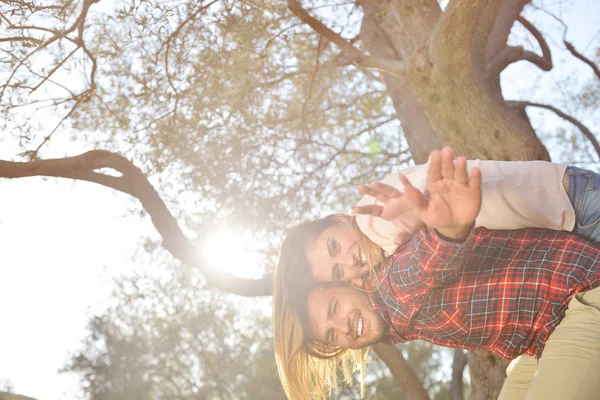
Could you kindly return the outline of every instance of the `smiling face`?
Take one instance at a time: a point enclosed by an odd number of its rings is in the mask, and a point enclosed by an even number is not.
[[[375,343],[382,339],[386,331],[386,324],[379,314],[374,310],[367,293],[346,285],[329,285],[315,288],[308,296],[307,304],[309,328],[308,332],[310,337],[315,340],[329,345],[352,349],[359,349]]]
[[[345,281],[359,277],[368,272],[369,268],[366,262],[366,258],[360,247],[360,235],[356,228],[348,221],[342,221],[327,228],[318,236],[307,244],[306,249],[306,257],[309,263],[313,277],[318,281],[325,282]]]

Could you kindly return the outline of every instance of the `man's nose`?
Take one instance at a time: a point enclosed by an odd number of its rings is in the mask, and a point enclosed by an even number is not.
[[[339,262],[342,264],[346,266],[354,266],[356,263],[356,259],[354,254],[350,252],[347,252],[347,253],[341,256],[340,255]]]
[[[333,320],[333,328],[340,334],[347,335],[350,331],[350,327],[349,320],[347,317],[341,318],[343,317],[338,317]]]

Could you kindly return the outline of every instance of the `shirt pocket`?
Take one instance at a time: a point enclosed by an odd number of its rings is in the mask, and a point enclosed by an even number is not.
[[[444,308],[430,314],[426,313],[420,313],[415,322],[415,328],[419,330],[425,336],[433,336],[442,340],[451,340],[457,345],[466,341],[469,336],[470,328],[465,314],[463,310],[459,308]]]

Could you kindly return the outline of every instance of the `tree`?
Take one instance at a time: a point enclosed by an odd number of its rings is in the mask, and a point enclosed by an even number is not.
[[[12,128],[29,162],[0,161],[0,176],[14,178],[33,175],[54,176],[92,181],[137,196],[162,236],[164,247],[179,259],[203,270],[208,286],[243,295],[269,295],[269,277],[256,281],[211,273],[183,232],[197,232],[214,221],[215,210],[260,233],[268,243],[277,243],[283,228],[324,208],[335,210],[347,204],[352,192],[349,184],[364,181],[398,168],[411,160],[422,163],[431,149],[449,144],[466,157],[505,160],[550,159],[525,110],[534,107],[550,110],[564,119],[571,116],[555,107],[531,101],[512,102],[503,97],[499,74],[513,63],[526,60],[546,72],[553,68],[552,56],[543,34],[522,14],[527,0],[450,0],[443,10],[438,1],[364,0],[327,7],[328,2],[288,0],[288,4],[243,1],[164,2],[148,0],[119,3],[116,10],[101,10],[98,0],[65,1],[50,5],[23,0],[3,4],[5,66],[0,100],[6,128]],[[44,148],[63,124],[70,124],[82,138],[124,154],[144,168],[145,174],[120,155],[102,151],[56,160],[40,160]],[[178,224],[144,174],[152,175],[170,205],[176,197],[186,193],[199,211]],[[24,112],[32,116],[48,105],[59,116],[56,125],[40,132],[33,124],[21,124]],[[540,48],[538,52],[509,44],[509,36],[515,24],[523,26]],[[469,364],[489,362],[484,370],[502,379],[505,364],[485,354],[472,353]],[[499,385],[478,386],[479,379],[472,378],[473,392],[480,398],[492,398]],[[598,144],[592,131],[579,122],[579,127],[598,156]],[[82,74],[80,79],[64,79],[65,72]],[[106,173],[103,167],[120,171],[120,178]],[[576,56],[578,50],[566,44],[565,48]]]
[[[263,332],[270,332],[268,318],[265,313],[243,307],[233,296],[212,293],[201,288],[197,274],[184,274],[172,267],[165,266],[165,273],[160,276],[136,276],[119,281],[115,291],[113,305],[101,315],[91,318],[88,328],[90,332],[81,351],[74,355],[63,372],[75,373],[82,377],[82,385],[90,400],[115,399],[207,399],[286,398],[277,378],[276,366],[272,356],[272,336]]]

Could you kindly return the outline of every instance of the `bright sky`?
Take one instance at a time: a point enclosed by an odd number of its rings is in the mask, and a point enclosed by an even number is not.
[[[136,268],[131,259],[138,248],[141,239],[155,232],[150,223],[128,213],[133,203],[125,196],[96,185],[55,179],[30,178],[16,181],[0,180],[0,318],[2,325],[0,332],[0,382],[6,378],[13,383],[16,392],[43,400],[68,400],[77,397],[77,379],[57,373],[72,352],[77,350],[81,341],[86,335],[85,327],[90,315],[95,311],[101,310],[112,287],[111,278]],[[574,2],[573,11],[562,15],[569,25],[569,38],[582,52],[600,27],[600,2],[590,0]],[[82,151],[59,137],[51,143],[55,153],[47,152],[46,156],[76,155]],[[519,68],[509,70],[504,80],[523,80],[530,67],[524,63],[519,63]],[[0,149],[0,159],[13,158],[14,150],[4,145]],[[508,97],[514,98],[521,92],[513,87],[509,82],[506,86]],[[547,79],[557,81],[560,77],[552,71]],[[591,57],[594,46],[590,45],[585,54]],[[220,246],[218,241],[210,244],[209,249]],[[231,241],[226,232],[221,234],[227,242]],[[544,98],[544,92],[530,93]],[[596,36],[595,47],[600,43]]]

